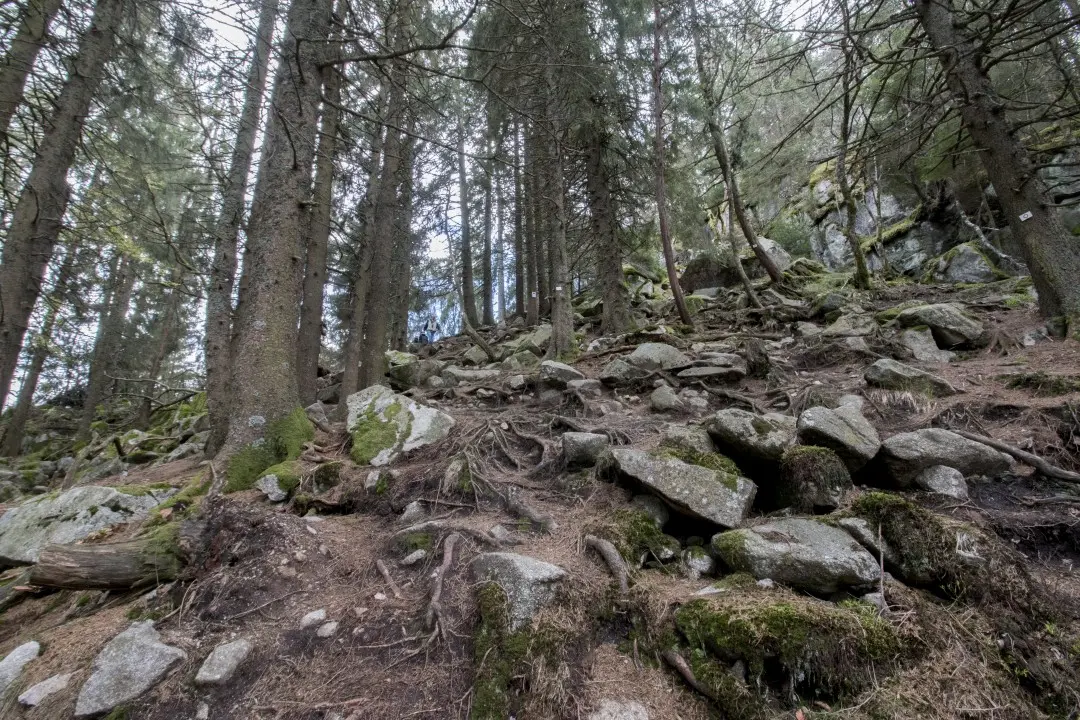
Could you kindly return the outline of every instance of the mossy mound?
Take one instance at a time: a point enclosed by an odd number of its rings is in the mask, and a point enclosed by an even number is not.
[[[845,493],[852,487],[851,476],[843,460],[831,449],[814,446],[795,446],[786,450],[781,458],[780,476],[781,482],[776,485],[771,494],[778,507],[793,507],[800,511],[812,512],[816,509],[833,509],[839,506]]]
[[[856,693],[871,683],[880,671],[897,662],[907,650],[906,644],[891,623],[877,615],[876,608],[859,600],[836,604],[777,591],[746,588],[740,592],[723,594],[692,601],[681,607],[674,614],[676,627],[702,662],[709,658],[728,664],[740,660],[747,664],[749,686],[780,686],[818,698],[835,698]],[[731,697],[732,687],[714,687],[719,697]]]
[[[626,561],[633,567],[648,561],[668,562],[678,556],[681,546],[678,540],[662,532],[652,517],[641,509],[623,509],[615,512],[610,521],[595,529],[594,533],[612,542]]]
[[[272,475],[277,478],[277,485],[284,492],[289,493],[296,489],[300,483],[301,478],[303,474],[303,467],[297,460],[287,460],[267,468],[260,475],[264,477]]]
[[[403,409],[400,403],[394,401],[380,413],[373,408],[368,410],[351,429],[352,443],[351,457],[356,464],[363,465],[368,464],[386,450],[395,447],[402,432],[396,419]],[[408,437],[410,429],[406,428],[403,436]]]
[[[287,460],[293,460],[299,457],[305,443],[314,438],[314,428],[303,409],[298,407],[288,414],[269,424],[260,442],[252,444],[238,451],[230,458],[226,472],[225,493],[251,489],[267,468]]]

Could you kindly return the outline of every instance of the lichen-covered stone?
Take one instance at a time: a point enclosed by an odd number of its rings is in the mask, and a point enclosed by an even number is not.
[[[955,468],[965,476],[976,475],[996,476],[1007,471],[1011,465],[1010,457],[981,443],[967,439],[953,432],[939,428],[926,428],[895,435],[884,441],[879,455],[873,463],[883,471],[884,479],[901,488],[909,487],[923,470],[938,465]]]
[[[399,455],[440,441],[448,435],[454,424],[453,418],[440,410],[421,404],[405,396],[396,394],[385,386],[376,385],[347,397],[348,413],[346,424],[353,441],[351,455],[355,463],[377,466],[387,465]]]
[[[673,346],[663,343],[642,343],[625,359],[632,365],[647,371],[666,370],[689,366],[692,360]]]
[[[162,643],[151,621],[135,623],[112,639],[101,651],[93,662],[92,673],[81,689],[76,702],[75,717],[88,717],[107,712],[120,705],[136,698],[158,683],[174,665],[186,660],[186,653],[180,649]]]
[[[963,473],[954,468],[941,465],[936,465],[925,469],[915,477],[914,484],[924,490],[960,500],[966,500],[968,496],[968,488]]]
[[[770,495],[776,507],[792,507],[801,512],[810,512],[835,509],[840,506],[846,493],[852,488],[851,476],[841,458],[830,449],[807,445],[790,447],[782,457],[779,482]]]
[[[947,349],[974,345],[978,343],[984,332],[984,327],[980,322],[966,315],[958,305],[946,303],[921,305],[905,309],[897,313],[896,320],[901,327],[929,326],[939,347]]]
[[[593,465],[606,448],[610,446],[611,442],[607,435],[596,433],[568,432],[563,434],[562,439],[563,453],[568,465]]]
[[[196,685],[211,685],[227,683],[233,676],[240,665],[248,656],[253,648],[253,644],[248,638],[241,638],[234,641],[217,645],[200,667],[195,679]]]
[[[566,387],[567,383],[574,380],[581,380],[585,379],[585,375],[573,367],[566,364],[550,360],[544,360],[539,367],[541,377],[549,383],[561,387]]]
[[[26,664],[38,657],[40,650],[40,644],[34,640],[17,646],[0,661],[0,698],[11,685],[17,680]]]
[[[862,414],[858,409],[850,406],[843,406],[833,409],[818,406],[806,409],[800,416],[797,425],[799,441],[805,444],[825,447],[834,451],[843,460],[849,471],[856,472],[874,458],[881,446],[880,438],[875,428]]]
[[[870,385],[886,389],[904,391],[912,391],[939,397],[953,396],[958,392],[948,381],[938,376],[888,358],[881,358],[866,370],[864,375],[866,382]]]
[[[737,408],[729,408],[718,412],[705,422],[706,429],[721,452],[779,464],[785,450],[796,442],[797,425],[795,417],[773,413],[760,415]]]
[[[508,629],[513,632],[530,623],[537,612],[553,598],[558,584],[566,575],[566,571],[558,566],[527,556],[503,552],[493,552],[479,555],[470,563],[477,582],[495,582],[506,592]]]

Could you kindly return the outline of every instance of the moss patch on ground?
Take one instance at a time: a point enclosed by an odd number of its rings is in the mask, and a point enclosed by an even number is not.
[[[267,468],[284,461],[297,459],[301,452],[304,444],[314,438],[314,428],[303,409],[297,408],[268,426],[261,441],[250,445],[238,451],[230,458],[226,472],[226,484],[224,489],[227,493],[250,489]]]
[[[999,379],[1003,380],[1008,388],[1030,390],[1035,396],[1051,397],[1080,392],[1080,375],[1054,375],[1041,371],[1001,375]]]
[[[686,463],[700,466],[715,472],[718,481],[734,492],[737,488],[737,480],[741,473],[736,463],[729,458],[719,453],[698,451],[683,445],[669,444],[662,444],[658,452],[658,457],[676,459]]]

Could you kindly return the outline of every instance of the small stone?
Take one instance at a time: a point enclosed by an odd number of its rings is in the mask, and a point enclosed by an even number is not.
[[[256,483],[256,487],[264,493],[269,501],[276,503],[282,502],[287,499],[287,493],[279,486],[279,478],[274,473],[260,477]]]
[[[302,562],[306,561],[307,557],[306,553],[302,551],[296,551],[293,556],[296,562]]]
[[[141,695],[159,682],[172,667],[186,659],[186,653],[180,649],[160,642],[160,638],[151,621],[136,622],[112,639],[94,659],[92,673],[80,690],[75,707],[75,718],[100,715]]]
[[[610,446],[610,439],[605,435],[596,433],[568,432],[563,434],[562,439],[563,452],[568,465],[592,465],[596,463],[597,459],[604,450]]]
[[[916,360],[922,362],[945,364],[951,362],[955,357],[955,352],[939,349],[931,331],[929,328],[921,330],[910,329],[903,331],[900,335],[900,342],[911,351]]]
[[[387,596],[384,593],[380,592],[376,592],[373,597],[376,600],[381,602],[387,600]]]
[[[296,569],[290,566],[279,566],[277,569],[278,574],[284,577],[289,578],[293,578],[297,577],[298,573]]]
[[[683,403],[675,392],[671,387],[665,385],[658,388],[651,393],[649,402],[651,410],[664,413],[681,411],[684,407]]]
[[[195,718],[195,720],[209,720],[210,714],[210,710],[209,705],[205,702],[200,702],[197,707]]]
[[[586,720],[650,720],[650,716],[646,708],[636,701],[618,701],[604,698],[596,710],[586,716]]]
[[[518,536],[498,523],[489,530],[489,534],[502,545],[516,545],[522,543]]]
[[[337,631],[340,624],[336,621],[329,621],[320,626],[316,632],[316,636],[323,638],[332,637]]]
[[[960,500],[968,500],[968,488],[963,473],[955,468],[939,465],[935,465],[925,469],[915,478],[914,482],[916,486],[928,491]]]
[[[306,629],[326,621],[327,613],[325,609],[320,608],[306,614],[300,621],[300,629]]]
[[[575,380],[581,380],[585,379],[584,374],[571,366],[559,362],[546,360],[540,363],[540,375],[549,383],[561,387],[565,387],[568,382]]]
[[[34,685],[18,696],[18,702],[25,706],[32,707],[41,703],[46,697],[67,687],[71,678],[73,677],[73,672],[60,675],[56,675]]]
[[[195,679],[196,685],[203,685],[224,684],[231,679],[240,665],[249,655],[253,647],[252,642],[244,637],[237,640],[219,645],[213,650],[203,663],[198,672]]]
[[[400,561],[400,565],[408,567],[415,565],[424,560],[427,556],[427,551],[423,549],[418,549],[408,555]]]
[[[884,596],[881,592],[874,592],[863,595],[860,599],[864,602],[870,603],[875,606],[879,612],[886,612],[889,608]]]
[[[406,525],[415,523],[426,516],[423,504],[419,501],[412,501],[406,505],[399,519],[399,522]]]
[[[599,397],[603,394],[603,385],[599,380],[586,378],[567,381],[567,389],[578,392],[584,396]]]
[[[20,675],[24,666],[38,656],[40,652],[40,644],[35,641],[30,641],[15,648],[0,661],[0,697]]]
[[[518,392],[524,389],[527,385],[525,376],[518,374],[510,377],[507,381],[507,387],[514,392]]]
[[[478,582],[497,582],[507,595],[507,619],[509,632],[515,632],[528,623],[537,612],[554,597],[556,586],[566,575],[566,571],[559,567],[531,557],[503,552],[493,552],[480,555],[473,560],[471,566]]]

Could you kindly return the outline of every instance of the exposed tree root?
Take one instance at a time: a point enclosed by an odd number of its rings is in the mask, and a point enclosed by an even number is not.
[[[674,669],[679,673],[687,683],[692,688],[706,697],[715,701],[717,698],[705,685],[698,681],[685,659],[674,650],[669,649],[662,653],[663,659]]]
[[[951,430],[957,434],[967,439],[978,442],[1005,453],[1034,467],[1047,477],[1074,483],[1080,483],[1080,474],[1060,468],[1033,454],[1020,449],[1016,447],[991,438],[962,430]]]
[[[430,630],[436,630],[436,623],[441,633],[445,636],[445,628],[442,619],[442,609],[441,600],[446,574],[453,562],[453,552],[456,544],[461,537],[456,531],[447,536],[443,544],[443,559],[440,567],[436,570],[432,592],[426,615],[426,627]]]
[[[379,558],[376,562],[376,567],[390,588],[392,593],[396,599],[402,599],[402,593],[390,574],[388,569],[384,562]]]
[[[583,537],[585,545],[592,548],[598,552],[607,564],[609,569],[618,582],[621,594],[626,594],[629,590],[628,576],[629,572],[624,560],[615,547],[611,542],[595,536],[587,534]]]
[[[518,489],[514,487],[511,487],[506,490],[505,499],[506,507],[510,512],[523,517],[536,524],[545,532],[550,532],[558,527],[551,516],[540,512],[534,508],[530,507],[520,496]]]
[[[497,548],[501,547],[501,543],[493,537],[483,531],[454,525],[441,520],[431,520],[416,524],[395,532],[390,537],[391,541],[410,534],[427,533],[434,531],[447,531],[467,535],[487,545]]]

